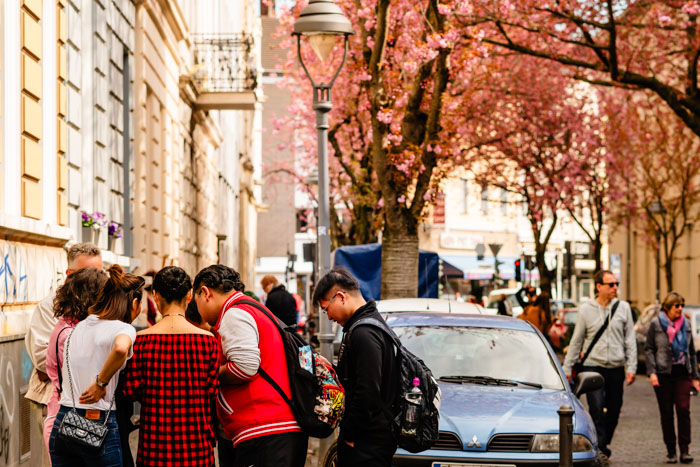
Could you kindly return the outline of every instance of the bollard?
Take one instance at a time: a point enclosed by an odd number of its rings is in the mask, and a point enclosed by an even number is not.
[[[572,419],[574,411],[570,405],[565,404],[561,406],[557,412],[559,415],[560,424],[559,437],[559,467],[573,467],[573,426]]]

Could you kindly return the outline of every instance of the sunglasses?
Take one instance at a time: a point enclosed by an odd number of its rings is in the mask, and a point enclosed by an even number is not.
[[[675,303],[677,304],[673,304],[672,306],[678,308],[684,308],[685,305],[682,303]]]
[[[620,283],[618,282],[611,282],[607,283],[603,282],[602,285],[605,285],[611,287],[618,287]]]

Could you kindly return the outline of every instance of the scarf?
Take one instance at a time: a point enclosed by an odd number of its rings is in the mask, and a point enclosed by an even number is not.
[[[669,342],[672,346],[674,356],[673,361],[679,361],[688,350],[688,342],[686,330],[686,321],[682,313],[679,318],[672,322],[664,310],[659,313],[659,320],[661,325],[665,330],[669,338]]]

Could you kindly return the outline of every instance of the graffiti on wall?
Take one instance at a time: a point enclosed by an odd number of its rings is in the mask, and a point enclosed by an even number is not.
[[[0,393],[0,461],[7,465],[9,460],[11,435],[10,427],[12,426],[15,416],[15,410],[17,406],[17,398],[18,392],[16,386],[16,380],[12,361],[4,354],[0,352],[0,387],[4,389]]]
[[[49,292],[57,287],[61,280],[67,265],[65,251],[60,248],[43,246],[0,240],[0,304],[36,302],[44,298]]]

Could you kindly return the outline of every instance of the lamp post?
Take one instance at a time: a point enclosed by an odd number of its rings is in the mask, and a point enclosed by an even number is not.
[[[341,9],[331,0],[312,0],[301,12],[294,25],[293,35],[297,36],[297,52],[299,60],[313,88],[313,108],[316,113],[316,126],[318,137],[318,210],[317,243],[318,278],[323,276],[330,271],[330,219],[329,196],[328,147],[328,113],[332,109],[331,96],[331,88],[345,62],[348,49],[348,36],[354,33],[351,23],[344,15]],[[301,42],[303,36],[307,37],[310,45],[322,62],[327,60],[339,36],[343,37],[343,60],[327,84],[315,82],[305,64],[301,52]],[[321,354],[331,362],[333,357],[333,335],[330,321],[319,312],[319,336]],[[330,440],[321,440],[319,456],[319,464],[323,463],[322,459],[330,444]]]
[[[660,226],[664,215],[668,212],[659,198],[652,202],[648,209],[650,214],[653,216],[655,223],[656,255],[656,280],[655,303],[660,303],[660,242],[661,230]]]

